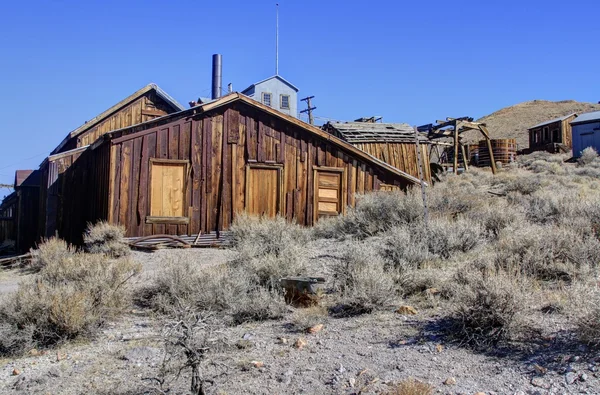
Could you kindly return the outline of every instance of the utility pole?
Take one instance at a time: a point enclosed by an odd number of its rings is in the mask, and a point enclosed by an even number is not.
[[[311,99],[315,98],[313,97],[315,96],[311,96],[301,99],[301,101],[306,101],[307,103],[307,109],[300,111],[302,113],[308,113],[309,120],[309,124],[314,124],[314,120],[313,118],[312,111],[316,109],[316,107],[312,107],[311,104]]]

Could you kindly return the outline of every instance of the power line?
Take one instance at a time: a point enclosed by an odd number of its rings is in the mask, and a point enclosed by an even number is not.
[[[33,159],[42,155],[46,155],[45,151],[44,153],[41,153],[28,158],[26,158],[20,161],[4,167],[1,167],[0,170],[2,170],[15,166],[28,160]]]

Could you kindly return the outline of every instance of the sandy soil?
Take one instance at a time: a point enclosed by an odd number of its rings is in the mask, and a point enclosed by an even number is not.
[[[411,377],[433,384],[437,393],[452,394],[541,394],[600,393],[600,374],[596,372],[600,357],[581,348],[571,349],[565,346],[564,338],[559,335],[487,353],[475,352],[446,341],[440,331],[443,306],[410,316],[403,316],[391,310],[375,314],[346,318],[323,317],[324,329],[315,335],[294,331],[290,316],[282,321],[271,321],[224,328],[215,335],[219,345],[209,355],[203,366],[203,377],[214,382],[206,386],[209,394],[380,394],[401,380]],[[157,377],[164,354],[161,332],[164,323],[148,310],[133,310],[117,322],[109,323],[95,339],[89,342],[72,343],[41,353],[35,351],[25,357],[0,361],[0,394],[147,394],[152,382],[143,378]],[[137,281],[141,285],[156,275],[156,270],[176,253],[208,266],[224,262],[231,257],[231,250],[163,250],[152,254],[135,253],[134,257],[144,263],[144,273]],[[314,246],[312,257],[317,262],[334,259],[343,248],[343,242],[325,250],[322,240]],[[14,270],[0,274],[0,288],[5,292],[15,289],[18,280],[27,276]],[[189,371],[184,371],[179,378],[166,384],[173,394],[189,394]],[[293,345],[301,337],[307,344],[300,349]],[[254,367],[253,361],[261,362],[263,367]]]

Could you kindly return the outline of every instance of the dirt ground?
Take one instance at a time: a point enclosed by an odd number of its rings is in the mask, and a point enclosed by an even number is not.
[[[443,306],[407,316],[390,311],[348,318],[323,317],[324,328],[316,334],[302,333],[294,330],[289,319],[225,327],[215,335],[219,345],[209,355],[202,369],[209,394],[370,394],[383,393],[398,381],[411,377],[430,383],[440,394],[579,394],[600,394],[600,372],[596,374],[600,361],[600,355],[591,353],[582,348],[569,349],[560,335],[548,337],[541,333],[539,341],[486,353],[476,352],[446,341],[439,332]],[[96,339],[89,342],[72,343],[41,353],[34,350],[28,356],[0,361],[0,394],[144,394],[157,383],[148,378],[157,377],[164,354],[161,332],[164,323],[151,312],[136,308],[117,322],[108,323]],[[156,275],[156,270],[176,253],[205,266],[226,262],[231,256],[232,251],[212,249],[189,250],[163,250],[153,253],[134,253],[134,257],[144,265],[144,273],[137,279],[136,286],[142,285]],[[312,259],[321,262],[332,259],[343,250],[344,244],[319,241],[313,247]],[[0,289],[3,295],[16,289],[18,282],[28,276],[17,270],[0,272]],[[165,384],[172,394],[189,394],[190,375],[186,369],[179,378]],[[299,349],[293,345],[301,338],[306,344]]]

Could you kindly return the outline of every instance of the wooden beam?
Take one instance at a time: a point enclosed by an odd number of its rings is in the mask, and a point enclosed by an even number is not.
[[[454,150],[453,171],[455,175],[458,174],[458,154],[459,144],[458,135],[458,131],[455,127],[454,134]]]
[[[498,172],[497,171],[496,165],[490,138],[489,133],[486,127],[480,124],[479,128],[486,140],[487,145],[489,152],[490,162],[492,170],[492,172],[494,175]]]
[[[461,150],[463,157],[463,163],[465,171],[468,171],[468,164],[466,152],[465,148],[463,144],[460,144]]]
[[[158,117],[166,115],[165,112],[157,110],[149,109],[142,109],[141,112],[142,115],[152,116],[156,116]]]
[[[145,223],[148,224],[180,224],[184,225],[189,223],[189,218],[187,217],[167,217],[151,216],[147,216],[145,219]]]

